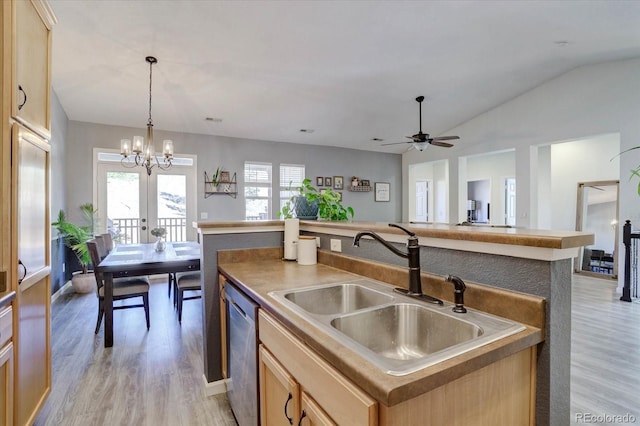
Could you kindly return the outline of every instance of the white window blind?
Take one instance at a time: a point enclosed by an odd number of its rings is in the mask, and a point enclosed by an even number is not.
[[[244,184],[245,206],[245,218],[248,220],[263,220],[271,218],[272,169],[271,163],[245,162],[244,169]]]
[[[305,177],[305,165],[280,164],[280,208],[290,199],[290,197],[296,193],[295,188],[301,185]]]

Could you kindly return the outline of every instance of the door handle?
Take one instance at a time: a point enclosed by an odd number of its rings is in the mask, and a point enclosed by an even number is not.
[[[293,397],[291,393],[289,393],[288,396],[288,398],[284,406],[284,413],[290,425],[294,424],[293,423],[293,419],[292,418],[288,416],[288,412],[287,407],[288,409],[288,404],[292,399]]]
[[[19,286],[25,277],[26,277],[27,273],[27,269],[23,262],[20,259],[18,262],[18,268],[22,267],[24,270],[24,272],[22,276],[18,278],[18,284]]]
[[[19,85],[18,88],[19,92],[22,92],[24,98],[23,102],[18,105],[18,109],[19,111],[23,108],[27,101],[27,95],[21,85]]]

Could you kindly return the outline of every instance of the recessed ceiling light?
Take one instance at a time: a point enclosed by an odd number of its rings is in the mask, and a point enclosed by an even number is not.
[[[314,131],[314,129],[300,129],[299,131],[303,133],[313,133]]]
[[[372,141],[379,142],[384,141],[384,139],[375,137],[370,140]]]
[[[205,120],[205,121],[214,122],[218,123],[223,121],[223,119],[221,118],[210,117],[206,117]]]
[[[568,41],[564,40],[557,40],[559,41],[554,41],[554,44],[558,47],[564,47],[568,45],[569,43]]]

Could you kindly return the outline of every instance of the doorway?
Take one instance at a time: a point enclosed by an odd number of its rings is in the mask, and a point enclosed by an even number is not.
[[[432,197],[430,188],[431,186],[431,182],[427,180],[416,180],[415,217],[415,222],[430,222],[432,217],[431,207],[433,202],[429,199]]]
[[[127,168],[112,160],[113,154],[97,153],[97,183],[95,201],[99,218],[99,225],[101,229],[111,232],[118,243],[125,244],[147,243],[154,240],[150,233],[153,228],[159,227],[166,228],[166,241],[180,241],[195,240],[195,229],[186,225],[195,221],[195,201],[196,191],[195,166],[175,164],[168,170],[153,169],[151,175],[147,175],[146,169],[141,167]]]
[[[595,234],[594,244],[582,248],[579,256],[574,263],[574,271],[601,278],[618,278],[618,255],[617,250],[619,242],[618,221],[619,201],[619,180],[608,181],[578,182],[576,225],[576,230]]]

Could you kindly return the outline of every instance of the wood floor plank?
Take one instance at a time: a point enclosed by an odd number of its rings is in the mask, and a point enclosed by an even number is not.
[[[95,295],[62,294],[52,305],[52,361],[53,383],[52,391],[35,425],[147,425],[151,426],[168,425],[237,425],[225,395],[205,397],[202,387],[202,313],[201,300],[185,301],[182,325],[178,323],[172,302],[166,297],[166,281],[153,284],[151,288],[151,330],[146,330],[143,309],[117,311],[114,316],[115,330],[113,348],[103,348],[103,330],[94,335],[97,306]],[[637,402],[640,389],[640,303],[620,302],[614,281],[576,275],[573,280],[572,303],[571,412],[571,424],[585,424],[576,415],[587,413],[598,416],[631,414],[640,424],[640,406]]]
[[[118,310],[114,314],[114,347],[104,349],[102,328],[97,336],[94,331],[97,314],[97,300],[94,294],[81,295],[69,292],[60,296],[52,305],[52,392],[34,425],[47,425],[150,425],[237,425],[225,395],[210,397],[204,395],[202,380],[203,358],[201,299],[191,300],[184,303],[182,324],[178,323],[172,301],[166,297],[166,280],[152,283],[150,294],[150,311],[151,329],[147,331],[143,309]]]

